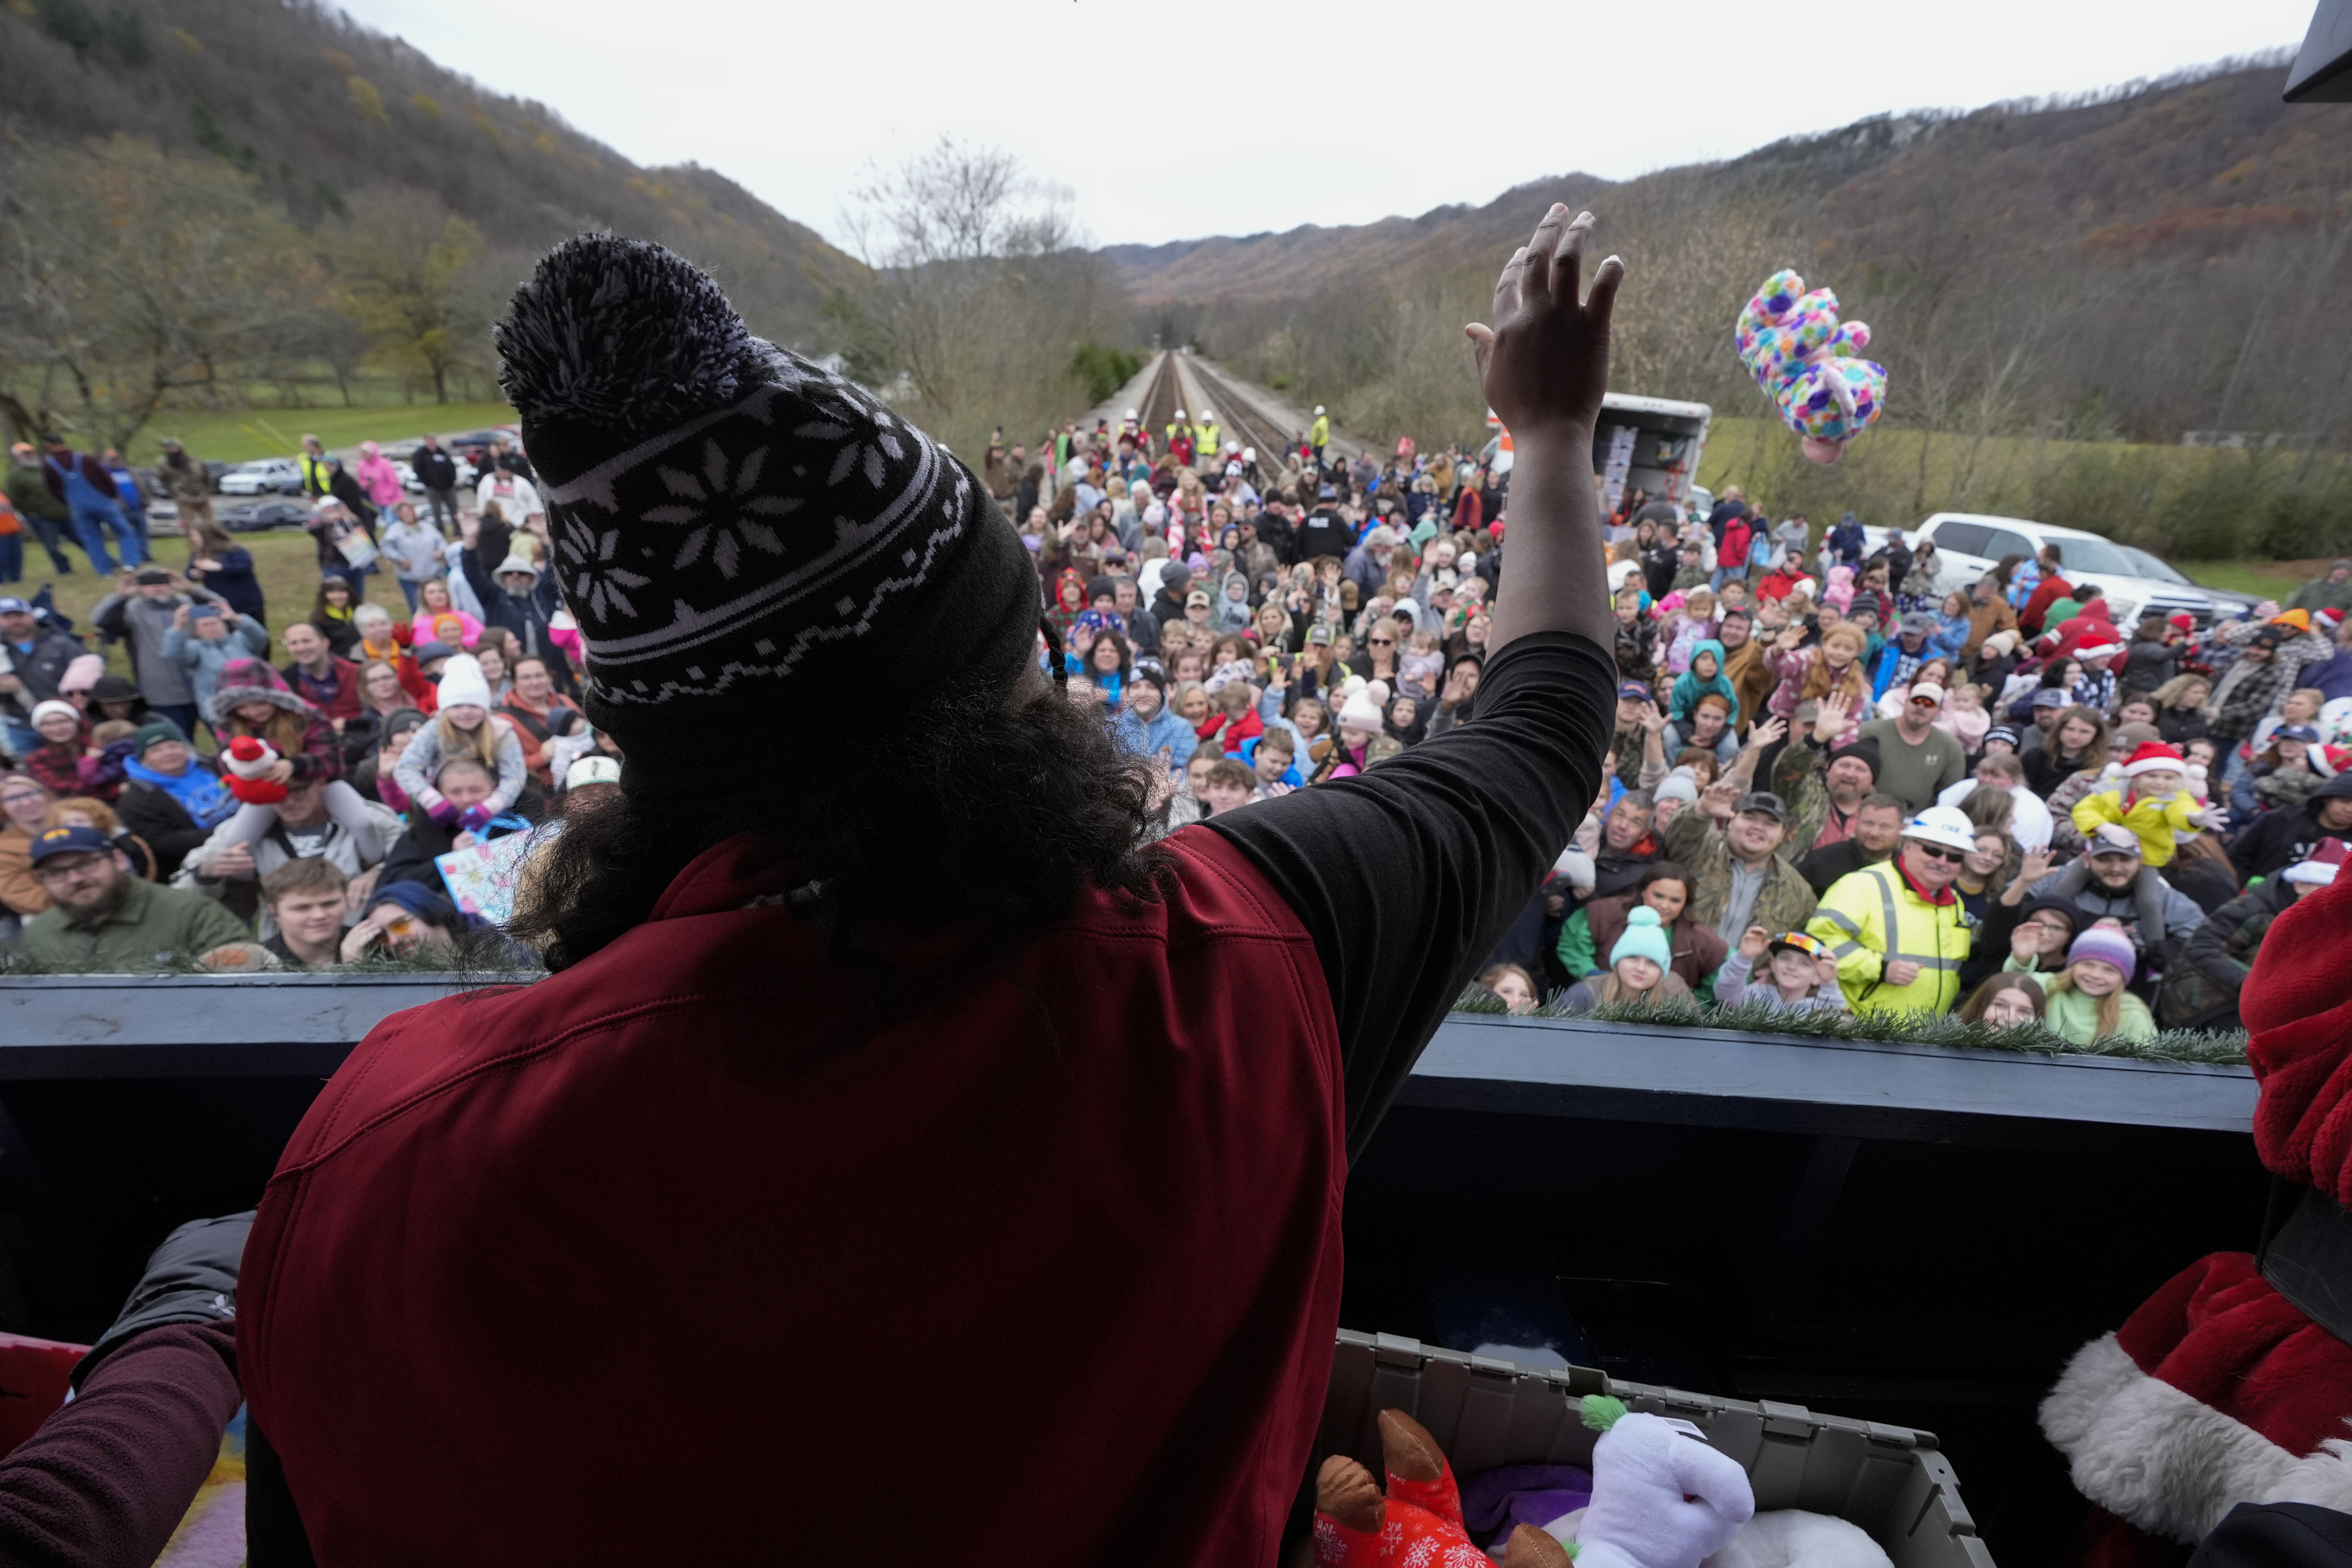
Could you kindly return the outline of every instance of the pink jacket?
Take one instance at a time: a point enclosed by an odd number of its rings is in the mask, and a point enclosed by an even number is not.
[[[397,504],[404,495],[398,468],[373,447],[373,442],[363,447],[363,456],[352,469],[353,477],[372,502],[381,508],[389,508]]]

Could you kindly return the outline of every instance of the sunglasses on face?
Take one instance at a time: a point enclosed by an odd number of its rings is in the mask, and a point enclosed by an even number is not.
[[[1936,847],[1921,843],[1919,847],[1923,854],[1932,859],[1955,864],[1964,864],[1968,852]]]

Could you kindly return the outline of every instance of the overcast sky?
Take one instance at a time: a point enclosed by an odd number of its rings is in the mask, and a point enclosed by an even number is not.
[[[1407,5],[1395,0],[1187,0],[1150,6],[1079,0],[862,0],[831,4],[696,0],[342,0],[351,14],[500,92],[543,101],[581,130],[644,165],[694,160],[731,176],[785,214],[840,240],[844,207],[870,162],[903,159],[947,133],[1013,152],[1038,178],[1066,189],[1080,226],[1099,244],[1362,222],[1457,201],[1477,204],[1536,177],[1580,170],[1612,178],[1738,153],[1792,133],[1828,130],[1874,113],[2081,91],[2302,41],[2315,0],[1903,0],[1894,5],[1777,13],[1750,0],[1685,0],[1633,7],[1549,0]],[[1771,15],[1791,16],[1801,31],[1782,48],[1759,36]]]

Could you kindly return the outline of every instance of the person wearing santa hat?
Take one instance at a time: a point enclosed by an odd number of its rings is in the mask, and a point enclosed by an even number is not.
[[[907,1499],[908,1414],[961,1402],[986,1458],[944,1513],[959,1560],[1103,1562],[1271,1564],[1318,1428],[1339,1318],[1345,1174],[1433,1031],[1544,879],[1600,789],[1614,680],[1598,514],[1588,480],[1619,263],[1578,285],[1590,220],[1555,205],[1498,284],[1496,327],[1471,329],[1488,400],[1519,438],[1512,551],[1474,716],[1372,768],[1151,839],[1152,768],[1055,687],[1065,668],[1028,550],[963,463],[857,385],[752,336],[711,279],[656,245],[597,234],[542,258],[497,331],[503,380],[544,490],[554,573],[585,642],[585,712],[623,754],[619,794],[534,850],[513,930],[542,948],[548,979],[400,1013],[359,1045],[297,1130],[260,1204],[240,1283],[239,1364],[247,1394],[249,1561],[361,1564],[863,1560]]]
[[[2176,850],[2178,835],[2200,828],[2220,828],[2225,820],[2222,813],[2210,809],[2185,790],[2186,760],[2179,747],[2153,741],[2142,743],[2118,769],[2110,764],[2109,777],[2075,805],[2071,815],[2075,829],[2089,841],[2102,825],[2115,824],[2131,830],[2140,840],[2146,864],[2159,869],[2169,863]]]
[[[2260,1090],[2253,1122],[2255,1152],[2295,1201],[2274,1205],[2258,1251],[2215,1253],[2190,1265],[2142,1304],[2117,1331],[2089,1342],[2070,1362],[2039,1411],[2043,1433],[2066,1458],[2074,1485],[2099,1510],[2074,1557],[2100,1568],[2149,1568],[2176,1563],[2241,1503],[2307,1502],[2342,1510],[2352,1492],[2352,1319],[2343,1290],[2343,1237],[2352,1230],[2352,1006],[2342,980],[2352,961],[2352,880],[2330,873],[2273,920],[2241,993],[2250,1061]]]

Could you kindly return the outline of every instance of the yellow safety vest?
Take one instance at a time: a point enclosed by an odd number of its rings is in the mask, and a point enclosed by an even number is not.
[[[1958,1000],[1961,964],[1970,956],[1975,931],[1958,898],[1945,906],[1928,903],[1914,891],[1893,861],[1871,865],[1840,879],[1826,891],[1806,929],[1827,944],[1837,963],[1840,986],[1856,1013],[1948,1012]],[[1885,964],[1905,960],[1920,965],[1913,984],[1897,988],[1882,981]]]
[[[1220,426],[1213,423],[1194,426],[1193,433],[1197,457],[1208,457],[1218,455],[1220,448]]]
[[[1318,416],[1314,420],[1309,436],[1309,445],[1317,448],[1324,447],[1328,442],[1330,428],[1328,416]]]
[[[314,497],[323,497],[331,493],[331,470],[329,458],[324,456],[312,456],[306,453],[299,460],[301,478],[306,492]]]

